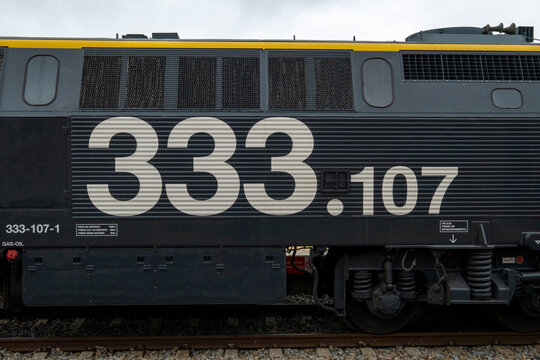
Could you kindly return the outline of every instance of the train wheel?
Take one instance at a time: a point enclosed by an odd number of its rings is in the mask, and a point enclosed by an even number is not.
[[[529,332],[540,331],[540,290],[529,288],[524,295],[517,297],[508,305],[493,305],[492,310],[496,318],[507,327],[513,331],[524,332]]]
[[[373,300],[369,299],[361,300],[356,300],[349,294],[347,298],[346,305],[347,317],[354,326],[369,333],[380,334],[385,334],[397,331],[406,325],[420,312],[424,305],[423,303],[414,301],[412,302],[403,303],[400,308],[396,313],[391,315],[385,314],[377,310],[373,304]]]

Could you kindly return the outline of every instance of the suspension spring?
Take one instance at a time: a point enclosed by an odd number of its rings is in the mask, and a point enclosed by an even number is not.
[[[360,299],[364,299],[372,297],[372,275],[370,271],[366,270],[360,270],[356,271],[352,274],[352,286],[351,295],[355,298]]]
[[[415,272],[411,271],[407,272],[408,271],[400,271],[398,275],[397,284],[397,286],[400,292],[405,293],[414,293],[416,289],[416,276]]]
[[[472,299],[483,300],[489,299],[492,297],[491,286],[492,262],[493,250],[481,250],[468,253],[467,270],[468,271],[467,278],[467,282],[470,288]]]

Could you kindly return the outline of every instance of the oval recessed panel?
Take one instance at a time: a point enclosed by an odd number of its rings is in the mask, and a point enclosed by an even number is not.
[[[362,66],[362,78],[363,96],[366,103],[374,107],[388,107],[393,101],[393,94],[392,71],[390,64],[386,60],[378,58],[365,60]]]
[[[491,94],[492,101],[494,105],[498,108],[507,109],[516,109],[521,107],[523,103],[522,96],[520,92],[516,89],[495,89]]]
[[[52,102],[56,96],[57,83],[59,66],[57,59],[52,56],[42,55],[31,57],[27,64],[24,91],[24,101],[30,105],[46,105]]]

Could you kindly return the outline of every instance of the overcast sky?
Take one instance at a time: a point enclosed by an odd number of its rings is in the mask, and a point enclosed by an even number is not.
[[[351,40],[354,34],[357,40],[394,40],[403,41],[405,37],[417,31],[440,27],[497,25],[498,23],[536,26],[536,37],[540,37],[540,0],[526,0],[485,1],[463,0],[438,1],[430,0],[354,0],[231,0],[227,1],[209,0],[136,0],[126,1],[104,0],[1,0],[2,8],[0,14],[0,36],[110,37],[127,33],[178,32],[181,38],[201,39],[205,38],[222,39],[227,38],[250,39],[292,39],[294,33],[297,39]]]

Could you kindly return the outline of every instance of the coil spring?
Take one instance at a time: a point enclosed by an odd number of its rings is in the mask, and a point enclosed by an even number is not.
[[[471,298],[476,299],[488,299],[492,297],[491,286],[492,262],[493,250],[482,250],[468,253],[467,271],[468,269],[467,279],[471,292]]]
[[[372,297],[372,276],[370,271],[364,270],[354,271],[352,278],[352,285],[351,294],[354,298],[359,299],[366,299]]]
[[[371,290],[372,284],[372,277],[370,272],[366,270],[362,270],[358,271],[355,271],[353,275],[352,284],[352,290],[355,291],[362,291]]]
[[[407,292],[411,293],[415,291],[416,289],[416,276],[415,272],[409,271],[410,272],[404,271],[400,271],[398,275],[397,284],[398,289],[402,292]]]

